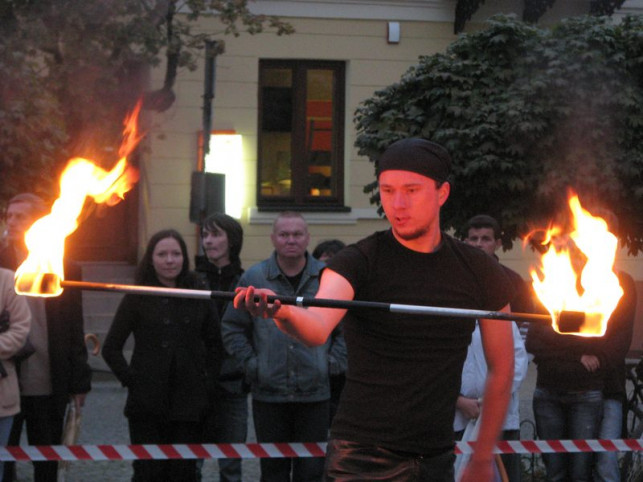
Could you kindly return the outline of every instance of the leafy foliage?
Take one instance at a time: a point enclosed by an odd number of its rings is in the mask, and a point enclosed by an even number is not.
[[[360,105],[355,114],[358,150],[377,165],[378,155],[394,140],[415,136],[428,138],[447,146],[453,157],[452,193],[442,212],[443,229],[454,228],[459,235],[467,219],[476,214],[487,213],[499,219],[504,228],[503,247],[508,250],[515,240],[536,227],[541,227],[565,209],[568,189],[573,188],[579,195],[583,205],[612,209],[620,220],[619,237],[633,255],[643,249],[643,17],[628,17],[617,26],[604,17],[581,17],[568,19],[549,29],[541,29],[522,23],[513,17],[497,16],[490,19],[485,30],[462,36],[445,53],[421,57],[418,64],[407,71],[398,82],[379,91]],[[372,196],[371,201],[379,204],[377,184],[371,183],[363,189]]]
[[[457,0],[455,11],[454,32],[457,34],[463,31],[466,24],[486,0]],[[557,0],[524,0],[524,5],[522,19],[527,22],[536,23],[544,14],[548,9],[553,7]],[[625,0],[590,0],[589,13],[592,15],[611,15],[625,3]]]
[[[555,0],[525,0],[525,4],[523,14],[523,20],[527,22],[537,22],[540,17],[545,13],[547,9],[551,8],[555,2]]]
[[[591,0],[590,5],[590,14],[595,15],[611,15],[625,3],[625,0]]]
[[[464,29],[466,22],[470,20],[473,15],[481,6],[484,2],[484,0],[458,0],[456,4],[455,14],[454,29],[454,33],[460,33]]]
[[[280,35],[293,33],[292,27],[278,18],[251,14],[246,0],[0,0],[0,69],[2,76],[0,88],[0,171],[3,181],[0,185],[0,207],[16,192],[30,190],[51,199],[58,172],[69,156],[89,156],[98,162],[113,163],[113,152],[120,142],[123,118],[141,96],[145,96],[144,108],[162,111],[170,107],[174,100],[173,87],[180,69],[194,70],[202,58],[206,40],[214,40],[225,35],[255,34],[265,31]],[[149,66],[160,66],[164,59],[165,73],[164,85],[149,93],[148,76]],[[205,15],[217,16],[222,26],[220,31],[203,32],[195,27],[195,22]]]

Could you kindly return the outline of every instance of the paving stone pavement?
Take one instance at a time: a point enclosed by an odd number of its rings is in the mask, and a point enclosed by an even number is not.
[[[129,444],[129,438],[126,419],[123,413],[127,390],[109,374],[95,372],[91,391],[88,395],[83,411],[78,444]],[[77,461],[69,464],[68,469],[64,471],[64,482],[120,482],[130,481],[132,476],[131,461]],[[259,481],[259,460],[246,459],[242,461],[243,480],[250,482]],[[217,462],[213,460],[206,460],[202,469],[203,482],[219,482]],[[18,462],[17,467],[17,477],[19,482],[27,482],[33,479],[31,462]],[[254,429],[250,420],[249,433],[249,442],[255,442]],[[22,444],[27,444],[24,434]]]

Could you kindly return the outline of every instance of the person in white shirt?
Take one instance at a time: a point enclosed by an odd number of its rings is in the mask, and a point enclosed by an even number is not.
[[[477,322],[463,368],[460,396],[457,401],[454,428],[456,438],[461,439],[468,423],[478,419],[483,403],[482,396],[487,375],[487,367],[479,328]],[[501,436],[503,440],[520,440],[519,389],[526,375],[529,360],[521,333],[516,323],[512,322],[515,364],[510,404],[505,419]],[[467,226],[467,236],[464,240],[466,243],[479,248],[489,255],[497,259],[495,252],[501,245],[499,224],[493,217],[486,215],[478,215],[470,219]],[[510,482],[520,482],[521,475],[520,456],[515,454],[504,454],[502,460]],[[529,306],[525,301],[529,296],[525,282],[517,291],[520,300],[511,300],[510,305],[513,311],[530,311]],[[516,273],[503,266],[506,272],[511,271],[512,280],[520,276]]]
[[[463,368],[460,396],[456,403],[456,412],[454,422],[454,430],[456,434],[456,438],[461,439],[463,433],[469,422],[477,419],[484,403],[482,399],[487,373],[487,369],[479,326],[476,322],[476,327],[472,335],[472,339]],[[513,335],[515,364],[510,403],[502,429],[501,436],[503,440],[520,440],[519,389],[527,373],[528,361],[528,355],[516,323],[511,322]],[[520,482],[520,454],[503,454],[502,461],[510,482]]]

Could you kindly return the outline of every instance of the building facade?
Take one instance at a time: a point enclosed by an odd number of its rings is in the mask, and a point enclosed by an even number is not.
[[[214,58],[214,95],[211,114],[211,147],[208,156],[202,155],[206,58],[195,72],[180,72],[175,89],[176,101],[166,113],[149,115],[150,130],[146,140],[146,154],[142,155],[139,187],[138,242],[140,247],[157,230],[173,226],[186,237],[192,256],[198,252],[198,227],[190,213],[190,204],[200,203],[214,176],[193,174],[205,171],[226,172],[226,209],[243,224],[245,235],[242,259],[245,267],[267,257],[272,251],[269,235],[276,212],[286,208],[302,210],[310,225],[311,249],[320,241],[334,237],[350,243],[387,226],[362,190],[375,177],[372,163],[357,154],[353,116],[358,105],[379,89],[398,81],[401,75],[422,56],[442,52],[457,38],[454,32],[455,0],[321,1],[279,1],[259,0],[249,5],[254,12],[277,15],[294,26],[295,34],[280,37],[268,32],[256,35],[224,36],[225,50]],[[467,29],[479,28],[485,18],[494,13],[520,13],[521,1],[486,2],[467,25]],[[559,1],[540,21],[545,25],[566,16],[587,12],[589,0]],[[518,247],[501,255],[502,261],[527,278],[528,267],[535,262],[534,256]],[[617,267],[629,271],[643,285],[643,258],[628,257],[624,251],[618,255]],[[198,28],[211,34],[223,30],[215,17],[205,17]],[[643,1],[628,0],[618,14],[643,13]],[[164,70],[162,66],[152,72],[152,87],[161,85]],[[195,187],[194,176],[206,183]]]

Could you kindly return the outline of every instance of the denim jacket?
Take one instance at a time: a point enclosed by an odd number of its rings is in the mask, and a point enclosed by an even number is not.
[[[253,317],[246,311],[237,310],[230,302],[223,317],[222,330],[224,345],[227,351],[238,359],[244,368],[246,380],[250,385],[253,398],[260,401],[277,403],[292,402],[314,402],[328,400],[330,396],[329,383],[329,372],[336,374],[346,370],[346,346],[340,331],[332,334],[324,345],[316,347],[308,347],[280,331],[273,320]],[[251,286],[270,289],[280,295],[314,297],[319,287],[320,272],[324,264],[306,253],[307,261],[297,290],[295,291],[278,266],[274,251],[271,257],[253,266],[242,275],[238,286]]]

